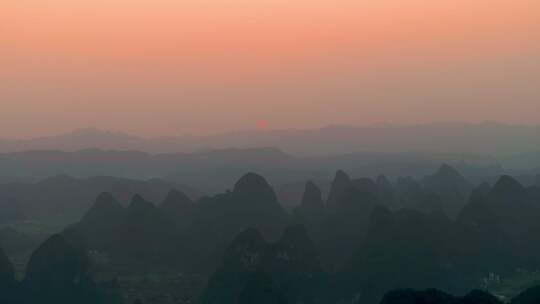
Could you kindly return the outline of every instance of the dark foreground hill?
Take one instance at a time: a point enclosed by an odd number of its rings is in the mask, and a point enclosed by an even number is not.
[[[470,292],[464,296],[460,297],[456,297],[436,289],[430,289],[422,291],[408,289],[406,290],[398,290],[392,291],[386,294],[380,304],[499,304],[508,303],[500,300],[488,293],[479,290],[475,290]],[[540,303],[540,285],[526,290],[509,301],[512,304],[535,304]]]
[[[398,290],[387,293],[379,304],[504,304],[500,301],[492,295],[483,291],[475,290],[462,297],[456,297],[435,289],[429,289],[424,291],[408,290]]]
[[[314,245],[309,238],[305,229],[300,226],[287,228],[279,241],[275,243],[268,243],[256,229],[249,229],[239,234],[233,241],[225,253],[221,265],[211,278],[199,302],[205,304],[232,303],[316,303],[321,300],[318,289],[322,284],[323,272]]]
[[[20,282],[16,281],[11,263],[0,248],[0,302],[4,304],[32,304],[36,303],[51,304],[73,303],[90,304],[117,304],[121,303],[116,290],[108,286],[96,284],[88,272],[88,260],[85,253],[72,244],[60,235],[53,235],[36,249],[31,256],[24,279]]]
[[[337,172],[326,200],[316,183],[307,182],[300,206],[290,215],[283,209],[272,187],[264,177],[254,173],[245,174],[226,192],[194,201],[179,190],[172,190],[156,204],[141,195],[135,195],[124,205],[111,193],[102,193],[78,223],[66,229],[62,235],[64,242],[57,240],[37,251],[29,264],[27,286],[71,281],[71,274],[60,274],[58,279],[49,268],[54,262],[36,264],[51,251],[74,257],[90,253],[102,269],[114,271],[112,265],[119,265],[135,272],[151,273],[155,270],[164,269],[176,273],[212,275],[201,298],[201,302],[225,304],[251,303],[258,297],[269,303],[378,303],[389,290],[413,288],[417,289],[436,288],[448,293],[461,295],[480,287],[485,278],[493,274],[504,278],[517,270],[533,272],[540,267],[540,224],[540,196],[537,186],[524,186],[510,176],[500,176],[494,185],[482,184],[467,194],[469,183],[451,167],[446,165],[423,181],[412,178],[404,178],[394,183],[382,175],[376,179],[351,177],[343,171]],[[84,274],[84,263],[72,258],[59,268],[74,269],[71,273]],[[461,301],[470,297],[448,300]],[[449,217],[449,209],[456,213]]]

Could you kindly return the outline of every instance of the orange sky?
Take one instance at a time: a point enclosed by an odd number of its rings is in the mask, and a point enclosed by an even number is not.
[[[270,128],[307,128],[337,123],[358,125],[384,121],[406,123],[448,120],[476,121],[495,120],[510,122],[540,123],[540,2],[536,0],[302,0],[137,0],[0,0],[0,137],[29,137],[56,133],[87,126],[126,131],[148,136],[214,132],[255,127],[257,121],[268,121]]]

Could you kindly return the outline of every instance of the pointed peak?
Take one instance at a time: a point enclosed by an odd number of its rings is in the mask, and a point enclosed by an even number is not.
[[[284,212],[278,201],[274,190],[262,176],[254,173],[249,173],[240,178],[240,179],[235,185],[231,194],[236,204],[246,204],[251,207],[244,206],[247,208],[252,208],[256,206],[264,208],[269,212],[273,212],[282,214]],[[262,212],[262,209],[258,210]]]
[[[183,192],[174,188],[170,190],[167,195],[168,198],[185,198],[189,199],[189,197]]]
[[[308,181],[305,186],[304,194],[303,194],[301,206],[302,205],[313,203],[322,202],[322,193],[320,189],[317,185],[310,181]]]
[[[81,221],[81,223],[87,223],[85,224],[96,223],[103,223],[106,219],[115,218],[122,215],[124,211],[124,208],[110,193],[104,192],[99,194],[95,202],[90,209],[86,212]]]
[[[444,163],[439,167],[439,171],[454,171],[454,168],[448,164],[446,163]]]
[[[335,174],[334,182],[348,182],[351,180],[348,174],[342,170],[337,170]]]
[[[233,192],[246,192],[244,191],[251,192],[256,191],[262,189],[270,188],[268,182],[262,176],[255,173],[250,172],[241,177],[236,183],[234,187]]]
[[[450,176],[461,176],[461,174],[453,167],[445,163],[443,163],[439,168],[435,174],[437,175]]]
[[[516,180],[510,176],[508,175],[502,175],[498,180],[493,188],[493,191],[498,194],[510,194],[519,193],[523,191],[524,191],[524,187]]]
[[[349,176],[342,170],[338,170],[335,175],[335,177],[331,185],[330,192],[327,199],[327,204],[330,208],[334,208],[340,198],[346,190],[348,188],[351,186],[351,180]]]
[[[305,192],[316,193],[321,191],[317,185],[313,182],[311,181],[307,181],[305,185]]]

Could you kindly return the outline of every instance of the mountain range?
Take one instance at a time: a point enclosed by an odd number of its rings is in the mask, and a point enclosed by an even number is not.
[[[156,154],[161,153],[192,152],[210,149],[274,147],[296,155],[319,155],[342,154],[361,151],[382,152],[398,152],[421,151],[491,155],[495,156],[535,152],[539,150],[540,134],[540,126],[515,125],[487,122],[485,123],[434,123],[408,126],[383,124],[359,127],[347,126],[329,126],[318,129],[302,130],[293,129],[275,130],[253,130],[226,132],[212,135],[145,138],[118,132],[114,132],[92,128],[77,130],[70,133],[54,136],[23,140],[4,139],[0,141],[0,152],[18,152],[32,150],[53,150],[72,151],[95,148],[109,150],[133,150]]]
[[[128,181],[121,189],[132,191],[99,194],[78,222],[65,228],[62,233],[39,246],[29,260],[26,279],[17,285],[38,295],[67,286],[76,298],[79,291],[100,292],[86,275],[86,258],[77,252],[87,253],[94,270],[109,271],[122,264],[123,273],[132,275],[165,268],[175,273],[201,274],[210,278],[200,297],[201,303],[260,303],[377,303],[383,298],[393,303],[392,296],[383,297],[388,291],[405,288],[437,288],[453,294],[463,294],[481,285],[490,274],[509,276],[518,271],[533,272],[540,266],[539,225],[537,219],[540,215],[540,187],[524,185],[508,175],[498,176],[495,183],[475,185],[449,164],[444,164],[420,180],[409,176],[392,181],[382,174],[376,178],[356,177],[338,169],[325,195],[315,182],[306,181],[300,205],[290,213],[281,205],[274,189],[266,179],[255,173],[246,173],[235,182],[231,189],[215,195],[198,198],[186,194],[174,184]],[[71,183],[88,187],[89,182],[60,177],[57,188],[38,187],[33,190],[46,196],[54,192],[60,193]],[[18,236],[5,230],[2,247],[10,254],[18,251],[16,247],[29,247],[20,242],[12,242]],[[0,253],[0,271],[6,274],[6,284],[13,284],[11,268]],[[135,193],[127,203],[125,197],[139,190],[157,189],[168,192],[160,195],[148,190],[144,196]],[[68,192],[58,197],[65,209],[73,200]],[[468,297],[456,299],[442,295],[452,303],[459,303]],[[55,265],[67,271],[56,275]],[[56,200],[42,202],[43,207],[53,204]],[[55,259],[57,254],[66,258]],[[105,185],[116,182],[106,180]]]
[[[56,151],[31,151],[0,154],[0,183],[7,184],[14,182],[33,182],[60,175],[66,175],[78,178],[88,178],[98,176],[109,176],[145,180],[157,178],[191,186],[207,193],[220,193],[246,172],[257,172],[264,175],[275,185],[284,185],[310,179],[329,181],[336,168],[342,168],[357,176],[376,176],[383,173],[389,178],[396,178],[405,174],[415,177],[421,177],[430,173],[442,163],[449,163],[474,182],[486,180],[484,178],[503,174],[522,175],[526,184],[533,183],[535,170],[514,170],[501,167],[494,158],[467,154],[437,153],[383,153],[361,152],[341,155],[312,157],[291,155],[275,148],[254,148],[252,149],[223,149],[189,153],[151,154],[135,151],[118,151],[91,149],[72,152]]]

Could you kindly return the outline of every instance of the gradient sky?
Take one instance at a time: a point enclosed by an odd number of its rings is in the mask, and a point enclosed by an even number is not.
[[[200,134],[259,127],[282,128],[311,128],[331,124],[363,125],[377,122],[414,123],[437,121],[494,121],[535,124],[540,122],[540,1],[532,0],[175,0],[0,0],[0,137],[36,137],[90,126],[134,133],[142,136]]]

